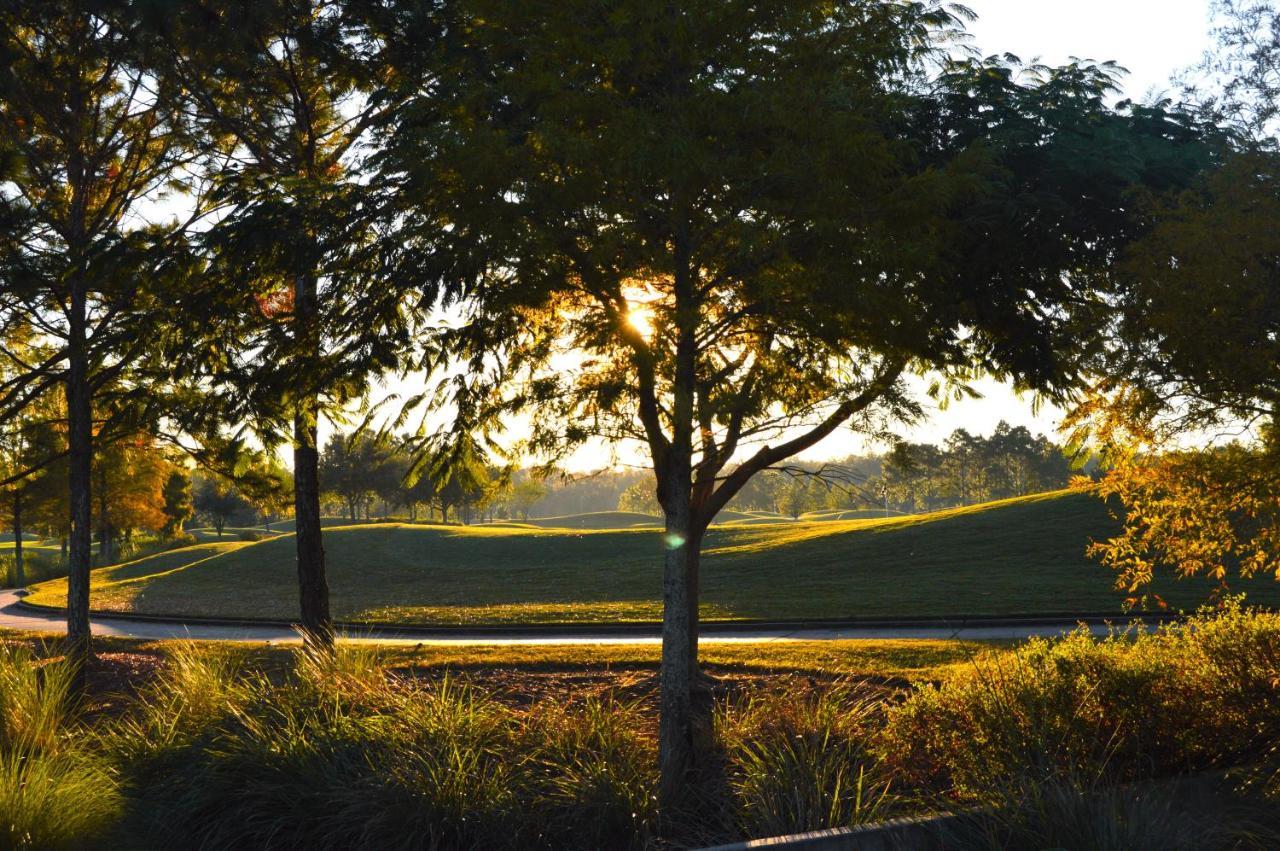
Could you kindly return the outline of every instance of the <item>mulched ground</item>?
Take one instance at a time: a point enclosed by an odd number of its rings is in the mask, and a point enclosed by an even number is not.
[[[577,704],[592,698],[604,698],[635,705],[644,713],[657,713],[658,682],[657,666],[638,664],[603,667],[567,666],[561,668],[510,666],[470,666],[466,667],[406,666],[393,668],[388,673],[392,678],[415,683],[437,682],[447,677],[460,680],[499,701],[515,708],[525,708],[542,701],[552,701],[565,705]],[[704,667],[705,683],[715,701],[770,694],[799,694],[838,683],[852,684],[859,691],[865,689],[867,697],[894,700],[906,692],[910,683],[892,678],[870,677],[853,679],[814,674],[745,672],[735,668],[709,665]]]
[[[463,682],[511,708],[523,709],[549,700],[562,705],[577,705],[591,698],[607,699],[634,706],[643,714],[657,716],[658,684],[657,664],[645,663],[603,665],[538,663],[526,665],[400,665],[387,669],[389,680],[414,686],[435,683],[447,677]],[[911,689],[908,681],[891,677],[842,678],[834,675],[753,669],[732,666],[704,665],[705,695],[717,701],[753,696],[801,694],[842,683],[864,692],[868,698],[891,701],[900,700]],[[165,653],[158,645],[142,645],[134,649],[100,651],[90,660],[86,672],[89,697],[85,709],[90,716],[117,715],[165,668]],[[282,660],[272,657],[263,660],[270,675],[283,676]]]

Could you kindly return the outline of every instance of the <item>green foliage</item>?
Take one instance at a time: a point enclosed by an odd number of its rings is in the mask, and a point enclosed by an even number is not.
[[[184,523],[194,515],[194,507],[192,503],[191,484],[190,476],[181,470],[175,470],[170,475],[163,488],[164,510],[167,519],[162,531],[169,537],[173,537],[182,531]]]
[[[357,150],[386,109],[387,88],[374,91],[383,73],[377,57],[382,45],[362,14],[365,4],[318,0],[306,3],[181,1],[143,5],[142,28],[153,44],[152,64],[181,84],[182,106],[196,129],[202,176],[210,182],[209,203],[220,211],[217,223],[203,232],[198,246],[205,264],[200,323],[188,329],[189,348],[175,364],[186,379],[202,379],[214,392],[182,419],[195,427],[222,434],[230,423],[245,424],[271,446],[292,440],[294,415],[303,415],[312,430],[320,409],[337,411],[361,399],[370,376],[398,367],[397,351],[405,345],[410,316],[402,307],[402,295],[375,245],[381,214],[362,180]]]
[[[873,750],[872,742],[879,725],[879,705],[854,686],[816,690],[786,701],[774,695],[729,703],[717,718],[719,737],[732,770],[729,778],[742,835],[755,837],[775,836],[810,830],[850,826],[883,819],[890,809],[889,780]]]
[[[66,567],[55,553],[44,551],[34,552],[28,547],[24,553],[24,564],[20,583],[12,550],[0,551],[0,587],[13,588],[42,582],[66,576]]]
[[[930,510],[949,505],[966,505],[1061,488],[1067,486],[1070,476],[1070,463],[1065,449],[1042,436],[1033,436],[1026,427],[1012,427],[1001,421],[989,437],[974,435],[963,429],[954,431],[941,447],[927,444],[901,444],[885,460],[882,484],[891,502],[909,511]]]
[[[1184,624],[1098,641],[1082,629],[1059,641],[1034,640],[1014,653],[977,658],[972,669],[937,686],[925,687],[890,713],[881,750],[898,773],[919,785],[964,800],[991,801],[1049,783],[1113,784],[1256,761],[1274,745],[1280,732],[1275,671],[1280,655],[1280,615],[1247,611],[1234,602],[1220,612],[1207,612]]]
[[[1133,229],[1125,196],[1134,186],[1183,182],[1205,157],[1195,125],[1159,109],[1106,109],[1116,70],[1108,64],[1029,71],[1010,59],[946,63],[939,54],[963,22],[947,7],[930,3],[707,3],[676,12],[637,1],[604,11],[591,4],[507,4],[478,1],[457,8],[463,20],[445,39],[459,65],[401,111],[381,164],[414,203],[406,213],[406,235],[437,250],[451,271],[473,278],[475,295],[459,303],[465,318],[432,334],[430,352],[471,364],[470,374],[443,382],[437,400],[458,416],[451,435],[499,431],[517,409],[535,411],[529,451],[554,460],[591,437],[638,440],[650,450],[660,494],[689,474],[667,467],[690,456],[695,534],[757,473],[812,445],[844,423],[874,434],[918,412],[897,380],[908,366],[943,370],[959,381],[981,368],[1054,392],[1075,384],[1086,338],[1075,309],[1094,302],[1092,287]],[[730,472],[725,469],[747,440],[768,444]],[[575,362],[559,357],[568,347],[582,354]]]
[[[247,514],[252,511],[252,505],[233,483],[212,475],[206,474],[198,477],[194,486],[193,505],[198,515],[211,523],[220,537],[228,521],[234,516]]]
[[[617,511],[653,516],[658,516],[661,512],[652,484],[646,481],[640,481],[629,486],[618,496]]]
[[[657,839],[656,770],[651,697],[624,679],[623,691],[533,698],[470,684],[450,667],[554,672],[561,649],[517,663],[483,658],[432,665],[432,650],[340,645],[334,655],[176,643],[164,645],[165,665],[138,695],[118,698],[116,712],[80,722],[66,700],[69,667],[19,646],[0,647],[0,847],[39,848],[101,842],[107,828],[133,845],[298,848],[645,848]],[[992,804],[952,837],[955,847],[1030,849],[1065,840],[1087,848],[1265,848],[1275,837],[1274,804],[1239,794],[1222,781],[1207,796],[1187,797],[1180,784],[1147,783],[1207,769],[1247,768],[1261,763],[1280,738],[1276,673],[1280,650],[1280,616],[1231,606],[1158,631],[1098,640],[1080,632],[954,665],[938,685],[916,686],[901,700],[865,678],[820,682],[789,679],[716,702],[708,745],[689,808],[668,814],[667,832],[696,844],[850,824],[955,804]],[[805,666],[771,648],[747,666],[752,673]]]
[[[1162,785],[1120,787],[1093,785],[1068,781],[1052,781],[1026,789],[1024,795],[948,831],[943,838],[950,846],[985,851],[1041,851],[1046,848],[1085,848],[1101,851],[1229,851],[1272,848],[1280,839],[1280,825],[1275,820],[1270,803],[1259,799],[1233,799],[1226,782],[1206,789],[1183,789],[1176,780]],[[1193,778],[1186,785],[1193,788],[1197,783]],[[1202,778],[1197,785],[1208,786]]]
[[[76,713],[71,689],[73,672],[71,665],[62,659],[39,663],[37,654],[22,646],[0,641],[0,848],[9,851],[81,847],[99,837],[122,815],[123,803],[119,788],[107,765],[76,744]]]
[[[43,851],[50,849],[90,847],[104,838],[104,834],[118,822],[123,810],[123,798],[113,778],[104,765],[86,758],[42,752],[26,753],[18,750],[0,749],[0,849],[7,851]]]

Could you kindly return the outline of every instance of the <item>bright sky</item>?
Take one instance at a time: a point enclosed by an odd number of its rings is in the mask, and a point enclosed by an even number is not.
[[[1027,62],[1038,61],[1052,66],[1073,59],[1114,60],[1129,71],[1123,96],[1139,99],[1168,90],[1171,76],[1198,61],[1209,46],[1208,0],[967,0],[966,5],[980,16],[969,29],[981,54],[1012,53]],[[1062,412],[1050,408],[1033,415],[1030,398],[1018,398],[1009,388],[989,380],[974,385],[984,398],[951,403],[945,411],[929,406],[929,420],[905,435],[915,441],[939,442],[954,429],[965,428],[975,433],[989,433],[1001,419],[1048,434],[1056,430]],[[814,459],[839,457],[869,449],[857,435],[845,431],[832,436],[803,457]],[[599,445],[584,447],[571,466],[593,470],[611,463],[610,454]],[[631,460],[624,449],[622,461]]]
[[[1049,65],[1063,64],[1073,57],[1100,61],[1115,60],[1129,71],[1123,95],[1136,99],[1167,90],[1173,73],[1196,63],[1209,46],[1208,0],[968,0],[964,3],[980,17],[969,28],[982,55],[1013,53],[1026,62],[1036,60]],[[927,422],[909,434],[913,440],[937,442],[958,427],[977,433],[989,433],[1001,419],[1045,433],[1054,431],[1062,413],[1054,408],[1033,416],[1030,398],[1019,399],[1008,388],[990,380],[977,385],[984,398],[953,403],[944,411],[934,411]],[[841,456],[862,449],[857,436],[843,432],[830,438],[809,455],[818,458]]]

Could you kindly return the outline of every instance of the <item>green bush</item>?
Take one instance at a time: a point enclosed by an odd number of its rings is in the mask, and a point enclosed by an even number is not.
[[[1228,783],[1193,782],[1189,784],[1170,782],[1132,786],[1084,786],[1066,779],[1027,788],[1022,799],[1005,802],[1000,808],[982,811],[948,829],[944,846],[982,851],[1040,851],[1047,848],[1088,849],[1098,851],[1266,851],[1280,846],[1280,821],[1273,805],[1231,793]]]
[[[28,647],[0,644],[0,849],[113,842],[119,835],[146,847],[354,848],[646,848],[658,845],[655,726],[651,706],[602,695],[521,704],[450,677],[420,680],[392,667],[385,651],[370,645],[341,645],[333,655],[296,652],[288,664],[261,665],[250,650],[171,642],[162,672],[115,712],[82,722],[70,695],[71,668]],[[762,692],[716,705],[687,810],[667,815],[663,830],[689,845],[857,824],[919,809],[959,803],[989,805],[959,847],[1264,847],[1274,833],[1239,831],[1252,815],[1188,823],[1187,808],[1152,793],[1148,779],[1225,766],[1255,766],[1260,790],[1274,782],[1280,740],[1280,615],[1246,611],[1234,604],[1176,627],[1099,640],[1083,632],[981,657],[942,684],[917,688],[898,703],[855,682]]]
[[[89,847],[119,820],[123,811],[123,801],[113,778],[99,762],[78,753],[45,752],[0,748],[0,851],[15,849],[54,849],[72,847]]]
[[[641,732],[647,726],[639,705],[593,698],[571,708],[550,702],[539,704],[527,717],[519,734],[520,750],[528,755],[522,771],[521,808],[535,818],[528,831],[548,846],[564,848],[612,848],[645,847],[656,827],[657,753],[654,740]]]
[[[1083,629],[1058,640],[1035,639],[1014,652],[989,654],[976,659],[969,670],[937,686],[923,687],[890,713],[878,748],[897,775],[922,788],[967,800],[999,799],[1011,784],[1029,788],[1069,778],[1114,784],[1239,763],[1258,758],[1275,742],[1280,726],[1280,681],[1276,664],[1280,641],[1280,615],[1248,611],[1231,602],[1221,612],[1207,612],[1178,625],[1097,640]]]

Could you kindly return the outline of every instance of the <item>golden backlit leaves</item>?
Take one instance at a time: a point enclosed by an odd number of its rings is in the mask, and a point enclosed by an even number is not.
[[[1153,599],[1147,590],[1157,569],[1167,568],[1182,577],[1201,576],[1217,581],[1216,595],[1228,590],[1230,577],[1280,576],[1280,462],[1273,447],[1233,444],[1214,448],[1153,453],[1120,460],[1099,482],[1079,481],[1075,485],[1123,506],[1121,534],[1091,545],[1089,553],[1117,572],[1116,587],[1130,594],[1131,605]]]

